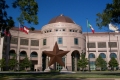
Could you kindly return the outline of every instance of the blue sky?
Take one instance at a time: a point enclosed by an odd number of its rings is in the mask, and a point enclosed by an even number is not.
[[[102,32],[106,30],[102,29],[100,30],[96,24],[96,18],[97,18],[96,14],[100,12],[101,13],[105,8],[107,3],[112,3],[112,0],[36,0],[38,4],[39,8],[38,15],[39,24],[38,25],[30,24],[25,23],[24,25],[29,27],[32,26],[37,30],[40,30],[44,25],[48,24],[49,21],[53,18],[61,14],[63,14],[63,15],[68,17],[72,19],[74,22],[82,27],[83,32],[86,32],[87,30],[87,26],[86,19],[88,19],[89,23],[92,25],[95,30],[95,32]],[[18,9],[13,9],[11,5],[11,3],[15,0],[7,0],[5,1],[9,4],[10,8],[8,9],[7,10],[9,16],[12,16],[15,22],[15,26],[18,27],[18,23],[17,18],[20,14],[20,10]],[[88,29],[89,32],[92,32],[90,31],[92,30]]]

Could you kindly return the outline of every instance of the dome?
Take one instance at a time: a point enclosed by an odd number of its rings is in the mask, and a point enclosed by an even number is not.
[[[70,23],[74,23],[75,24],[73,20],[68,17],[65,16],[61,14],[61,15],[58,16],[50,20],[48,24],[60,22]]]

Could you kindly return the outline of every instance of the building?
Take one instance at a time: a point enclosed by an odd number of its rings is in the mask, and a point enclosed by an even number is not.
[[[86,58],[87,56],[90,61],[90,64],[91,70],[95,70],[95,62],[96,58],[100,55],[101,57],[107,61],[107,64],[112,57],[116,58],[116,59],[118,62],[120,64],[120,54],[119,56],[120,50],[119,46],[120,44],[120,40],[119,42],[120,38],[120,33],[116,33],[110,32],[112,33],[106,32],[98,32],[94,34],[90,33],[89,32],[87,37],[87,33],[84,33],[85,37],[86,35],[86,40],[87,41],[85,42],[89,42],[89,49],[88,48],[87,44],[88,45],[87,43],[86,44]],[[120,66],[119,64],[119,68]],[[89,54],[88,52],[89,51]]]
[[[95,59],[100,55],[108,62],[112,56],[116,58],[118,61],[118,63],[120,58],[119,51],[119,43],[120,36],[119,38],[119,33],[110,33],[110,37],[108,33],[93,33],[95,34],[89,33],[82,33],[82,31],[81,26],[78,25],[71,19],[70,18],[63,15],[60,15],[50,20],[49,23],[44,26],[43,26],[41,30],[30,31],[29,34],[26,34],[20,31],[19,30],[19,29],[15,27],[10,30],[11,36],[12,34],[10,45],[9,57],[11,58],[13,54],[17,54],[17,58],[20,63],[26,54],[32,62],[32,65],[31,70],[35,70],[34,69],[38,70],[43,71],[48,68],[48,62],[50,58],[43,53],[43,51],[52,51],[55,42],[57,42],[60,50],[65,50],[70,51],[67,55],[63,57],[63,60],[65,64],[65,66],[68,70],[69,71],[76,71],[80,69],[77,66],[77,62],[82,52],[86,52],[86,56],[90,61],[90,66],[91,70],[95,70]],[[56,67],[57,70],[61,70],[62,68],[59,64],[55,63],[57,64],[50,66],[52,68]],[[108,43],[112,44],[111,45],[109,48]],[[87,45],[87,44],[89,43],[89,49]],[[88,55],[89,53],[89,57]]]

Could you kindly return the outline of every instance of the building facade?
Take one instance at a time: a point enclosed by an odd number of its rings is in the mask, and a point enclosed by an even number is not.
[[[43,71],[48,68],[48,63],[50,59],[48,56],[43,53],[43,51],[52,51],[54,46],[55,42],[57,42],[60,50],[70,51],[69,53],[62,58],[65,64],[65,69],[66,67],[68,71],[76,71],[80,69],[77,66],[77,62],[79,58],[80,60],[80,56],[82,52],[86,52],[86,57],[89,59],[90,63],[90,68],[91,70],[95,70],[95,62],[96,58],[100,55],[108,62],[109,61],[111,57],[115,57],[119,63],[120,56],[119,53],[119,43],[120,36],[119,38],[119,33],[110,33],[110,37],[108,33],[93,33],[95,34],[89,33],[82,33],[82,29],[81,26],[78,25],[71,19],[70,18],[63,15],[60,15],[50,20],[49,23],[44,26],[43,26],[41,30],[30,31],[29,34],[19,31],[19,29],[15,27],[10,30],[11,35],[10,48],[9,54],[9,58],[11,58],[13,54],[17,54],[17,59],[20,63],[23,60],[26,55],[27,55],[32,62],[32,65],[31,70],[37,69],[35,70]],[[57,62],[56,64],[49,67],[54,68],[58,69],[56,70],[60,70],[63,68]],[[110,42],[111,46],[109,47],[108,43],[109,44]],[[88,45],[89,42],[89,47]]]
[[[90,61],[91,70],[95,70],[96,66],[95,68],[95,63],[96,57],[97,59],[99,55],[108,63],[112,57],[117,58],[115,59],[119,62],[117,63],[120,64],[120,54],[119,56],[120,50],[119,46],[120,44],[120,33],[116,33],[110,32],[112,33],[106,32],[98,32],[94,34],[90,33],[86,34],[88,33],[84,33],[84,34],[86,37],[86,58],[87,56]],[[120,66],[120,65],[118,66],[119,68]],[[88,44],[89,42],[89,46]],[[107,65],[108,67],[108,64]]]

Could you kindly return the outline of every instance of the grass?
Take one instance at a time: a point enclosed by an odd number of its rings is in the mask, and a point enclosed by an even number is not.
[[[52,78],[50,79],[55,78],[120,78],[120,71],[119,73],[117,72],[110,72],[112,71],[104,72],[100,71],[99,73],[99,71],[95,72],[97,71],[93,71],[91,72],[80,72],[68,74],[60,73],[58,72],[54,73],[56,72],[44,73],[11,73],[5,74],[7,73],[3,74],[0,74],[0,80],[7,80],[11,78],[50,78],[48,79]]]

